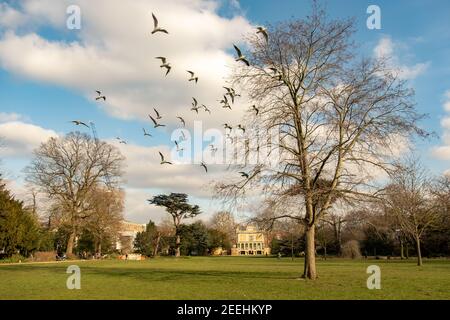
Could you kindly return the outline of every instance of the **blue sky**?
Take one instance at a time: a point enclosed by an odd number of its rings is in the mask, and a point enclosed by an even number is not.
[[[124,47],[139,39],[137,35],[126,36],[127,29],[135,33],[133,13],[127,14],[131,7],[119,1],[71,1],[26,0],[22,1],[2,1],[0,8],[0,135],[6,135],[6,147],[10,149],[2,158],[2,169],[10,180],[17,180],[14,187],[21,193],[22,170],[30,158],[30,154],[15,149],[38,143],[38,135],[64,134],[74,129],[68,121],[78,119],[95,122],[100,138],[113,140],[118,135],[132,145],[123,151],[138,162],[129,162],[133,172],[128,179],[127,187],[130,191],[127,207],[127,217],[143,223],[150,218],[159,219],[163,213],[146,205],[145,200],[150,194],[171,189],[170,179],[181,180],[181,189],[192,191],[194,200],[202,204],[209,213],[219,208],[218,204],[211,201],[201,182],[208,183],[207,178],[198,178],[196,169],[165,173],[154,167],[147,170],[158,170],[140,181],[139,176],[149,175],[142,162],[147,148],[170,146],[169,131],[153,131],[145,115],[157,107],[164,115],[181,110],[183,103],[187,109],[190,104],[191,88],[174,76],[168,86],[156,87],[156,79],[143,80],[139,72],[160,76],[159,69],[131,63],[126,59],[145,60],[144,51],[149,50],[149,60],[158,49],[174,56],[183,64],[188,56],[206,58],[211,63],[203,72],[231,61],[230,43],[239,39],[239,31],[282,20],[302,17],[308,14],[310,1],[297,0],[269,1],[248,0],[215,2],[175,1],[168,4],[163,1],[136,1],[136,12],[146,7],[146,18],[137,20],[136,24],[150,22],[148,12],[155,11],[174,31],[177,18],[169,15],[167,11],[178,12],[180,23],[202,10],[209,14],[201,16],[209,23],[207,35],[193,39],[195,47],[183,42],[181,46],[159,42],[128,50],[116,45],[122,42]],[[372,56],[376,48],[387,47],[395,57],[396,66],[410,70],[409,84],[415,89],[418,110],[430,116],[422,123],[425,128],[438,134],[439,138],[416,142],[417,149],[430,169],[437,174],[450,169],[449,142],[442,139],[450,130],[443,121],[450,116],[450,110],[446,111],[444,105],[450,98],[444,95],[450,90],[450,2],[446,0],[422,1],[416,0],[390,1],[330,0],[326,2],[330,16],[338,18],[353,17],[357,18],[357,32],[354,39],[361,45],[361,52]],[[72,3],[79,4],[82,10],[82,30],[70,31],[65,28],[65,8]],[[367,7],[374,4],[381,8],[382,30],[370,30],[366,28]],[[221,85],[212,80],[200,85],[195,94],[205,94],[205,101],[213,99],[206,93]],[[112,96],[112,103],[95,103],[95,89],[108,90],[104,94]],[[190,21],[180,28],[187,36],[192,35],[188,29],[198,22],[198,28],[205,28],[202,21]],[[28,127],[20,129],[23,124],[33,125],[36,133],[31,137],[25,134]],[[143,125],[156,135],[151,139],[144,137],[141,130]],[[206,120],[205,127],[217,127],[220,123]],[[182,97],[185,101],[172,108],[171,103]],[[176,127],[176,122],[169,122],[170,128]],[[75,42],[79,44],[78,48],[69,47]],[[14,127],[5,125],[9,123],[21,124]],[[444,147],[438,155],[434,149]],[[75,70],[73,77],[66,71]],[[96,12],[102,12],[101,17],[96,18]],[[184,46],[189,47],[186,52],[181,51]],[[207,48],[200,52],[197,48]]]

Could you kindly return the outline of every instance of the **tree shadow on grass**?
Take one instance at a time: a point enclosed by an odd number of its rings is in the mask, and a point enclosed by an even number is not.
[[[192,270],[156,268],[136,268],[136,266],[128,267],[124,264],[119,266],[107,267],[88,265],[80,266],[82,274],[89,275],[95,275],[105,277],[116,278],[127,277],[141,280],[145,279],[154,281],[191,280],[196,278],[208,279],[215,278],[223,280],[227,279],[232,280],[240,279],[241,280],[261,280],[265,279],[280,280],[291,280],[298,277],[298,273],[293,272],[269,271],[238,271],[216,270]],[[62,265],[52,266],[22,265],[24,266],[6,266],[1,268],[0,272],[30,272],[30,274],[45,273],[58,274],[65,275],[67,267]]]

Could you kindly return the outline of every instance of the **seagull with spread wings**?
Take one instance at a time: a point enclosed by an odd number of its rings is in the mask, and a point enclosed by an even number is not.
[[[267,43],[268,41],[269,43],[269,38],[267,30],[265,27],[260,26],[258,27],[257,28],[257,32],[255,33],[260,34],[262,34],[264,37]]]
[[[152,135],[151,134],[147,132],[145,128],[142,128],[144,133],[144,136],[152,137]]]
[[[178,152],[184,151],[184,148],[180,148],[179,143],[176,141],[174,141],[175,145],[176,145],[177,151]]]
[[[148,115],[150,119],[151,119],[154,124],[154,128],[163,127],[165,127],[165,125],[160,124],[150,115]]]
[[[192,71],[187,70],[187,71],[191,76],[189,80],[187,81],[195,81],[195,83],[198,83],[199,78],[196,75],[195,77],[195,73]]]
[[[81,121],[77,120],[72,120],[74,121],[69,121],[72,123],[78,126],[82,125],[83,126],[88,127],[86,128],[90,128],[87,124]]]
[[[226,95],[224,95],[222,100],[218,101],[222,104],[227,105],[229,103],[227,98]]]
[[[242,175],[241,176],[247,179],[249,179],[249,174],[244,172],[240,172],[238,173]]]
[[[184,128],[186,125],[185,121],[182,117],[178,116],[177,117],[181,122]]]
[[[235,61],[238,62],[240,61],[244,63],[248,66],[250,66],[250,64],[248,60],[246,58],[242,53],[240,49],[235,45],[233,45],[238,56]]]
[[[228,95],[231,99],[233,104],[234,104],[235,98],[236,97],[240,97],[240,95],[238,94],[236,94],[235,90],[233,88],[223,87],[224,88],[227,90],[227,94],[226,92],[225,97]]]
[[[205,163],[203,162],[201,162],[201,166],[205,169],[206,173],[208,172],[208,169]]]
[[[206,105],[202,104],[203,109],[204,107],[205,112],[209,112],[207,113],[211,114],[211,110],[209,108],[208,109]]]
[[[162,165],[167,164],[172,165],[172,163],[168,161],[166,161],[164,156],[160,151],[159,153],[161,160],[160,164]]]
[[[167,34],[169,34],[169,32],[165,29],[162,28],[157,25],[159,24],[158,20],[154,14],[152,13],[153,20],[154,24],[154,28],[152,32],[151,33],[151,34],[155,34],[155,33],[159,32]]]
[[[199,107],[197,107],[193,106],[191,109],[191,110],[196,112],[198,115],[199,111]]]
[[[162,64],[161,63],[160,68],[166,68],[166,70],[167,70],[165,75],[167,76],[171,70],[172,67],[171,67],[170,63],[167,63],[167,61],[166,57],[158,57],[154,58],[157,59],[161,60]]]
[[[96,90],[97,95],[99,95],[94,99],[97,101],[103,99],[105,102],[106,100],[106,96],[101,94],[103,93],[99,90]]]
[[[154,108],[152,109],[154,110],[157,117],[155,118],[158,120],[162,119],[162,117],[161,117],[159,112]]]
[[[119,144],[123,144],[126,145],[127,143],[127,142],[119,137],[115,137],[117,138],[115,139],[119,141]]]

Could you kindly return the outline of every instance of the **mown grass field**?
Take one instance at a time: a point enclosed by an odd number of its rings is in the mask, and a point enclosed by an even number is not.
[[[336,259],[318,262],[319,279],[315,281],[300,280],[299,276],[303,266],[303,260],[243,257],[190,257],[181,259],[169,258],[160,258],[143,261],[91,261],[42,264],[0,265],[0,299],[239,299],[445,299],[450,300],[450,260],[425,260],[424,267],[417,267],[414,260],[404,261],[360,260],[356,261]],[[381,290],[368,290],[366,286],[366,267],[376,263],[381,269]],[[81,290],[67,290],[66,283],[68,276],[65,271],[70,264],[77,264],[81,269]]]

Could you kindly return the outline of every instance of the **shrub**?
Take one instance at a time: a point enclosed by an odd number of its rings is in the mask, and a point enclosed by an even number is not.
[[[56,259],[56,251],[48,251],[44,252],[37,252],[34,254],[33,261],[38,262],[55,261]]]
[[[5,259],[0,260],[1,263],[13,263],[26,262],[27,260],[27,258],[19,254],[13,254],[13,255]]]
[[[346,258],[357,259],[362,258],[360,250],[359,242],[355,240],[351,240],[342,245],[342,256]]]

